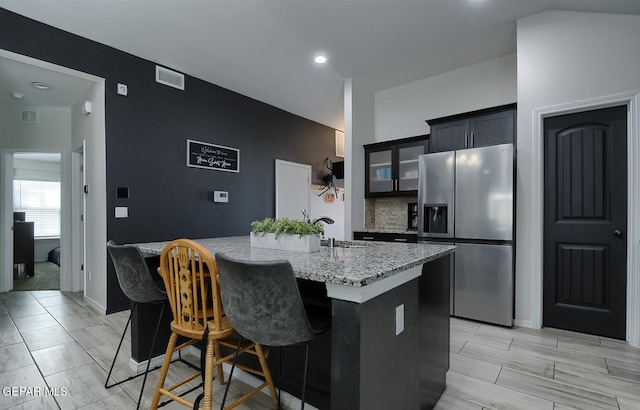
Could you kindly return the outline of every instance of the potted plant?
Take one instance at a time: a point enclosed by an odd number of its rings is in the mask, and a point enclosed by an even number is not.
[[[264,218],[266,219],[253,221],[251,224],[251,247],[309,252],[320,251],[320,235],[324,234],[324,228],[320,222],[312,223],[300,220],[294,220],[287,218]]]

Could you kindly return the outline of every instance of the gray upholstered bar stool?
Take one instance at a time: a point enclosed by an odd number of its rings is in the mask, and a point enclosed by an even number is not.
[[[304,307],[293,270],[289,261],[243,261],[230,258],[218,252],[215,257],[218,268],[221,298],[226,315],[237,332],[243,337],[261,345],[279,347],[297,344],[305,344],[305,359],[301,403],[301,410],[304,407],[309,350],[307,343],[329,329],[328,323],[317,329],[312,327]],[[232,368],[222,405],[224,409],[224,404],[234,367]]]
[[[132,245],[118,245],[110,240],[107,244],[107,248],[113,262],[118,282],[123,292],[133,303],[129,317],[113,359],[105,384],[105,388],[110,388],[145,374],[136,409],[139,408],[151,361],[152,356],[167,298],[166,293],[158,288],[155,283],[144,258],[139,249]],[[139,303],[161,304],[160,312],[148,358],[145,372],[136,375],[110,385],[108,383],[133,313]]]

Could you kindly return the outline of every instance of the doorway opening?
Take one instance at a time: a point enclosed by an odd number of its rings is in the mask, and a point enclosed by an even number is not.
[[[26,281],[41,279],[38,274],[38,262],[47,262],[52,271],[58,270],[59,285],[45,285],[49,289],[59,289],[63,291],[86,291],[83,266],[86,256],[86,236],[80,218],[86,214],[83,210],[83,181],[79,181],[75,172],[82,162],[85,141],[89,141],[97,157],[101,158],[104,154],[104,79],[95,76],[0,49],[0,86],[20,93],[24,98],[5,99],[0,105],[0,121],[3,131],[0,136],[0,292],[23,289],[18,282],[22,275],[30,274]],[[29,209],[28,201],[17,205],[25,215],[25,222],[34,222],[33,243],[33,257],[34,269],[26,270],[23,262],[15,269],[13,256],[14,192],[19,192],[25,200],[25,192],[34,181],[41,182],[40,200],[47,204],[52,195],[59,196],[58,204],[54,211],[48,205],[39,211]],[[57,167],[49,176],[56,174],[56,181],[44,181],[40,178],[14,178],[23,155],[29,153],[43,155],[57,154]],[[41,231],[47,223],[34,221],[34,213],[45,211],[58,212],[58,222],[54,231]],[[104,161],[96,161],[90,170],[97,180],[93,185],[100,188],[105,182]],[[51,83],[51,87],[47,92],[31,87],[33,81]],[[87,102],[93,102],[93,111],[82,111]],[[56,194],[42,194],[43,190],[56,190]],[[14,190],[14,179],[22,181]],[[93,300],[102,300],[94,295]],[[92,205],[97,208],[102,204]]]
[[[14,220],[14,252],[14,290],[60,290],[60,269],[61,201],[62,184],[61,177],[61,154],[44,152],[22,152],[13,154],[13,171],[12,196]]]

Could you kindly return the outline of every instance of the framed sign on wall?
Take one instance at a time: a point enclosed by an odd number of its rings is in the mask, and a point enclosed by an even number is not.
[[[192,167],[216,170],[230,172],[239,172],[240,154],[239,149],[187,139],[187,166]]]

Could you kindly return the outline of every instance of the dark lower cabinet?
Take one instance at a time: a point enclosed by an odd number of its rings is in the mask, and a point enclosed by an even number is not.
[[[389,233],[373,232],[353,231],[353,240],[375,241],[394,242],[413,243],[417,243],[417,234],[407,233]]]

